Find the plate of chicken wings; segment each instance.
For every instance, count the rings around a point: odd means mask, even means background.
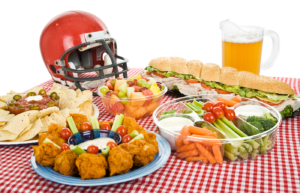
[[[30,159],[32,166],[36,173],[42,177],[51,181],[56,182],[62,184],[76,186],[96,186],[107,185],[125,182],[139,178],[152,173],[157,170],[165,164],[169,158],[171,151],[169,143],[161,136],[155,133],[159,149],[158,153],[154,157],[152,161],[146,165],[136,168],[131,168],[127,173],[110,176],[108,174],[101,178],[97,179],[87,179],[83,180],[78,176],[72,176],[64,175],[60,173],[55,171],[52,167],[46,167],[39,164],[36,159],[33,153]],[[82,163],[89,161],[93,162],[98,160],[100,163],[102,158],[99,155],[99,158],[95,157],[82,157]],[[120,154],[118,159],[122,160],[122,154]],[[89,164],[86,164],[86,166],[82,165],[84,167],[88,167]],[[91,168],[91,171],[95,169]],[[65,155],[69,158],[70,156]]]

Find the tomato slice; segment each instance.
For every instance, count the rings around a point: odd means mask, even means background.
[[[267,101],[259,99],[259,101],[260,101],[266,104],[271,106],[275,106],[280,104],[284,102],[284,101],[279,102],[281,103],[274,103]]]
[[[153,71],[152,73],[156,76],[158,76],[163,78],[167,77],[163,74],[158,72]]]
[[[216,91],[217,92],[219,93],[217,94],[231,94],[231,92],[230,92],[216,88],[215,87]]]
[[[152,73],[147,71],[146,74],[148,75],[152,75],[150,74]]]
[[[191,79],[186,79],[186,82],[191,83],[200,83],[200,81],[199,80]]]
[[[201,85],[204,89],[211,90],[213,88],[209,86],[208,86],[204,83],[202,81]]]

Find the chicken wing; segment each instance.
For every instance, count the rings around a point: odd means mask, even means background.
[[[75,163],[78,157],[78,155],[71,150],[64,150],[66,151],[62,151],[55,159],[54,170],[64,175],[73,176],[77,175],[78,174],[78,170]]]
[[[39,145],[43,144],[43,141],[47,138],[49,139],[56,144],[60,146],[64,143],[66,143],[66,140],[62,138],[61,139],[60,132],[63,128],[63,127],[57,124],[53,123],[51,123],[48,128],[48,129],[47,133],[42,134],[39,136],[38,143]]]
[[[34,155],[37,162],[41,164],[43,166],[54,166],[54,164],[56,156],[60,154],[61,150],[56,146],[52,143],[44,143],[44,144],[37,146],[33,146]]]
[[[138,153],[139,153],[140,149],[139,147],[130,143],[123,143],[118,146],[120,147],[124,150],[128,152],[129,154],[133,156]]]
[[[77,129],[78,129],[79,133],[81,130],[81,125],[85,122],[89,122],[88,117],[85,115],[77,113],[73,113],[73,115],[71,112],[70,117],[71,115],[73,119]]]
[[[104,177],[106,174],[106,170],[108,167],[108,165],[105,157],[101,154],[96,154],[84,153],[80,155],[79,156],[76,161],[76,165],[79,171],[79,175],[80,175],[82,180],[87,179],[98,179]]]
[[[149,132],[148,132],[145,130],[140,132],[142,133],[140,134],[143,134],[144,138],[145,141],[153,145],[155,148],[157,152],[156,153],[159,151],[158,143],[156,139],[156,134]]]
[[[109,153],[108,160],[109,165],[110,175],[111,176],[118,174],[122,174],[126,173],[131,169],[133,165],[133,161],[132,156],[131,154],[124,150],[119,146],[118,147],[114,147]]]
[[[135,166],[140,167],[146,165],[151,162],[154,158],[157,152],[157,151],[153,145],[143,140],[135,139],[131,144],[138,146],[140,149],[139,153],[138,153],[133,157],[134,165]]]

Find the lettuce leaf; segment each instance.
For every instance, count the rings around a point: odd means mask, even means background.
[[[287,100],[289,96],[290,95],[284,95],[280,94],[270,93],[262,91],[256,91],[260,97],[265,98],[267,98],[273,101],[278,101]]]
[[[300,98],[300,95],[294,95],[296,94],[292,95],[289,95],[289,98],[296,99]]]

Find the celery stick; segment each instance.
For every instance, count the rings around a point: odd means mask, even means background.
[[[224,155],[232,161],[235,161],[238,157],[235,155],[225,150],[224,153]]]
[[[99,123],[97,118],[98,117],[94,116],[90,118],[91,126],[92,124],[92,129],[99,129],[100,127],[99,128]]]
[[[68,124],[73,134],[78,133],[78,131],[75,124],[73,119],[72,116],[69,116],[67,119]]]
[[[109,145],[108,147],[107,145],[106,148],[101,150],[103,156],[108,157],[110,149]]]
[[[231,144],[225,144],[225,150],[229,152],[230,153],[234,154],[235,155],[239,155],[238,148],[233,147]]]
[[[200,108],[201,110],[204,105],[204,103],[202,102],[195,101],[197,100],[194,98],[193,104],[199,108]]]
[[[83,153],[86,153],[86,151],[82,149],[78,146],[76,145],[77,146],[71,145],[70,144],[70,148],[75,154],[80,155]]]
[[[130,143],[134,141],[136,139],[138,139],[143,140],[144,138],[143,134],[140,134],[138,135],[129,142]]]
[[[216,119],[216,120],[213,124],[226,135],[226,138],[231,139],[238,139],[242,137],[239,136],[223,123],[220,119]],[[236,148],[240,147],[243,143],[244,142],[241,138],[241,140],[237,140],[232,142],[230,142],[232,146],[236,147]]]
[[[251,158],[254,158],[258,155],[259,151],[259,150],[254,149],[250,154]]]
[[[140,134],[135,130],[134,131],[130,133],[130,135],[132,138],[132,139],[136,137],[136,136]]]
[[[114,131],[116,131],[118,127],[122,125],[124,117],[124,115],[122,114],[118,115],[117,114],[115,119],[111,130]]]
[[[246,150],[243,146],[240,146],[238,149],[240,154],[238,155],[244,159],[247,159],[248,157],[248,152]]]
[[[252,146],[247,143],[244,142],[242,146],[246,149],[248,153],[252,152],[253,148]]]
[[[44,143],[52,143],[52,144],[60,149],[62,148],[60,146],[56,144],[52,141],[50,139],[46,138],[43,142]]]

